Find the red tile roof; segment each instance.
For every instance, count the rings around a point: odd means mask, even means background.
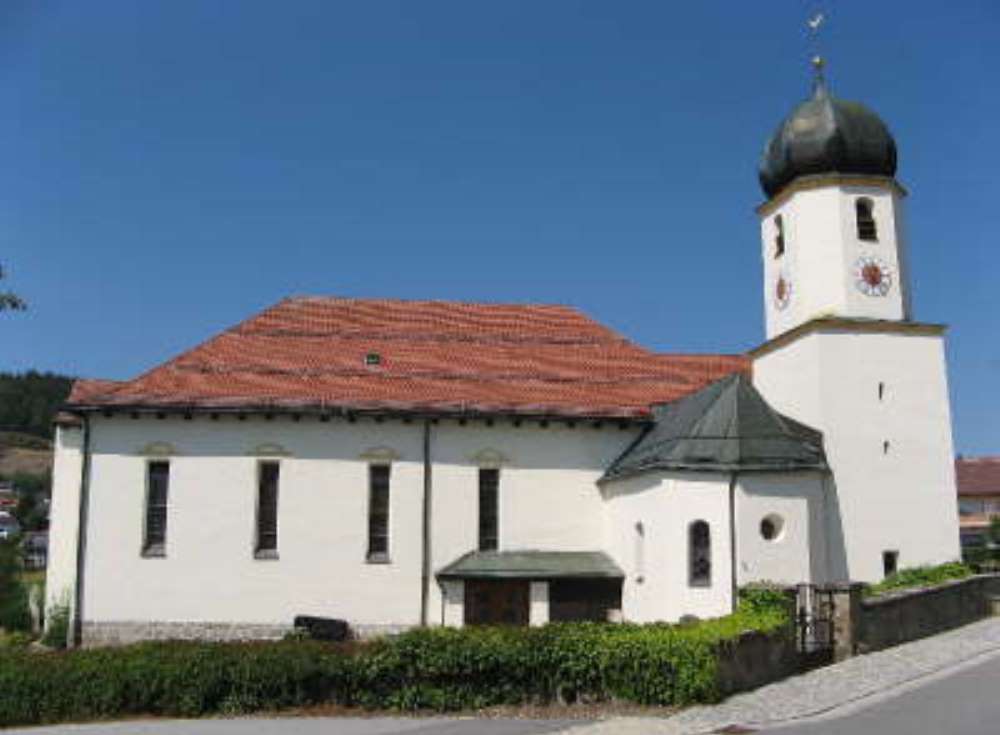
[[[966,458],[957,458],[955,464],[958,495],[963,496],[1000,496],[1000,456],[987,456],[989,457]]]
[[[741,355],[668,355],[649,352],[569,306],[517,305],[299,297],[287,299],[133,380],[116,383],[77,381],[68,403],[80,407],[313,408],[353,410],[500,413],[561,416],[644,417],[653,403],[672,401],[730,373],[750,370],[749,358]],[[366,355],[377,353],[380,364],[366,365]]]

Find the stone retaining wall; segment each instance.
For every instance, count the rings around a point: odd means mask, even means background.
[[[793,630],[769,634],[758,632],[747,632],[734,642],[722,645],[719,655],[719,666],[717,678],[720,693],[725,696],[738,692],[750,690],[785,678],[800,671],[800,661]]]
[[[1000,575],[981,575],[945,583],[934,587],[900,591],[861,600],[859,621],[855,633],[855,649],[859,654],[875,651],[965,625],[992,614],[991,599],[1000,595]]]

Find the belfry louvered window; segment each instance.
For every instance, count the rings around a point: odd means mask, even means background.
[[[166,542],[169,478],[169,461],[154,461],[147,464],[147,486],[143,554],[147,556],[165,556]]]
[[[278,543],[278,502],[280,467],[279,462],[261,462],[258,466],[258,492],[256,546],[255,551],[258,558],[271,558],[277,555]]]
[[[874,205],[871,199],[865,198],[858,198],[855,202],[856,211],[857,233],[859,239],[866,241],[878,241],[877,226],[873,211]]]
[[[499,469],[491,468],[480,468],[479,476],[479,550],[483,551],[494,550],[498,549],[498,531]]]

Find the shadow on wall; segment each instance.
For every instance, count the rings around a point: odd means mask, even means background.
[[[828,582],[849,580],[845,537],[839,499],[835,477],[829,476],[826,483],[826,506],[825,510],[827,549],[827,561],[829,577]]]

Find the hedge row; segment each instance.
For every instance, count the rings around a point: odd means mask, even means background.
[[[329,703],[370,708],[447,711],[510,704],[612,699],[652,705],[680,705],[717,699],[716,675],[719,651],[749,629],[775,633],[787,623],[782,611],[764,604],[743,606],[740,612],[725,618],[688,625],[647,625],[555,624],[537,628],[422,629],[373,643],[340,645],[303,641],[247,644],[147,643],[127,647],[44,653],[8,650],[0,654],[0,726],[77,721],[140,715],[191,716],[243,713]]]

